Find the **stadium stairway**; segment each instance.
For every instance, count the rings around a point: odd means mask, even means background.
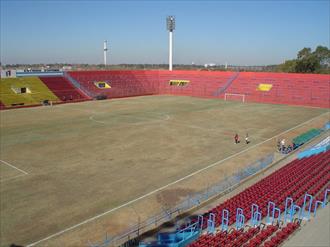
[[[58,102],[59,100],[57,96],[37,77],[25,77],[23,78],[1,78],[0,89],[0,100],[6,108],[18,106],[22,106],[39,105],[45,100],[49,100],[51,101]]]
[[[40,77],[40,80],[58,97],[62,102],[69,101],[75,101],[75,102],[88,100],[89,98],[85,96],[85,94],[78,89],[73,86],[66,78],[59,76],[50,76],[46,77]]]
[[[89,99],[91,99],[95,97],[96,95],[92,92],[88,90],[75,79],[67,72],[63,72],[63,77],[67,80],[78,89]]]
[[[231,76],[223,87],[221,87],[217,90],[216,91],[214,94],[215,97],[216,95],[216,97],[224,93],[227,89],[239,75],[239,72],[237,72],[232,76]]]
[[[104,95],[108,98],[115,98],[135,96],[146,95],[158,94],[158,90],[156,78],[157,78],[158,71],[147,73],[144,71],[82,71],[78,72],[68,72],[69,76],[78,82],[95,97],[99,95]],[[111,88],[100,88],[96,86],[96,82],[106,82]]]

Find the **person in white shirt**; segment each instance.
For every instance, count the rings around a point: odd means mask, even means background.
[[[285,139],[282,139],[281,142],[281,152],[283,152],[285,147]]]
[[[245,138],[246,144],[249,144],[250,143],[249,138],[248,132],[247,134],[246,132],[246,137]]]

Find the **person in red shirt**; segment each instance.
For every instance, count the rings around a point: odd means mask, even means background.
[[[237,133],[236,132],[234,139],[236,144],[240,143],[239,142],[239,137]]]

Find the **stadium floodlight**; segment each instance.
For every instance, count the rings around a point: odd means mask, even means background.
[[[104,64],[106,67],[107,63],[107,56],[106,58],[108,49],[107,46],[107,40],[104,40],[104,44],[103,48],[104,54]]]
[[[167,29],[169,32],[169,71],[172,71],[172,44],[173,32],[175,28],[175,17],[173,16],[168,16],[167,19]]]

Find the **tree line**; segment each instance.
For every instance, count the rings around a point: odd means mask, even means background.
[[[317,46],[313,52],[311,48],[304,48],[298,52],[296,59],[288,60],[282,64],[278,65],[277,72],[305,73],[323,73],[330,74],[330,51],[327,47],[323,46]]]
[[[174,64],[174,70],[200,70],[223,71],[249,71],[272,72],[306,73],[317,73],[330,74],[330,50],[324,46],[317,46],[313,52],[311,48],[304,48],[298,52],[296,59],[288,60],[281,64],[277,65],[242,66],[236,65],[228,65],[228,67],[224,65],[218,65],[206,68],[202,65],[182,64]],[[1,69],[23,69],[27,68],[36,69],[47,66],[53,69],[60,69],[64,66],[70,66],[72,70],[155,70],[161,69],[165,70],[168,69],[168,64],[122,64],[108,65],[104,66],[103,64],[70,64],[66,63],[42,64],[20,64],[4,65],[0,63]]]

